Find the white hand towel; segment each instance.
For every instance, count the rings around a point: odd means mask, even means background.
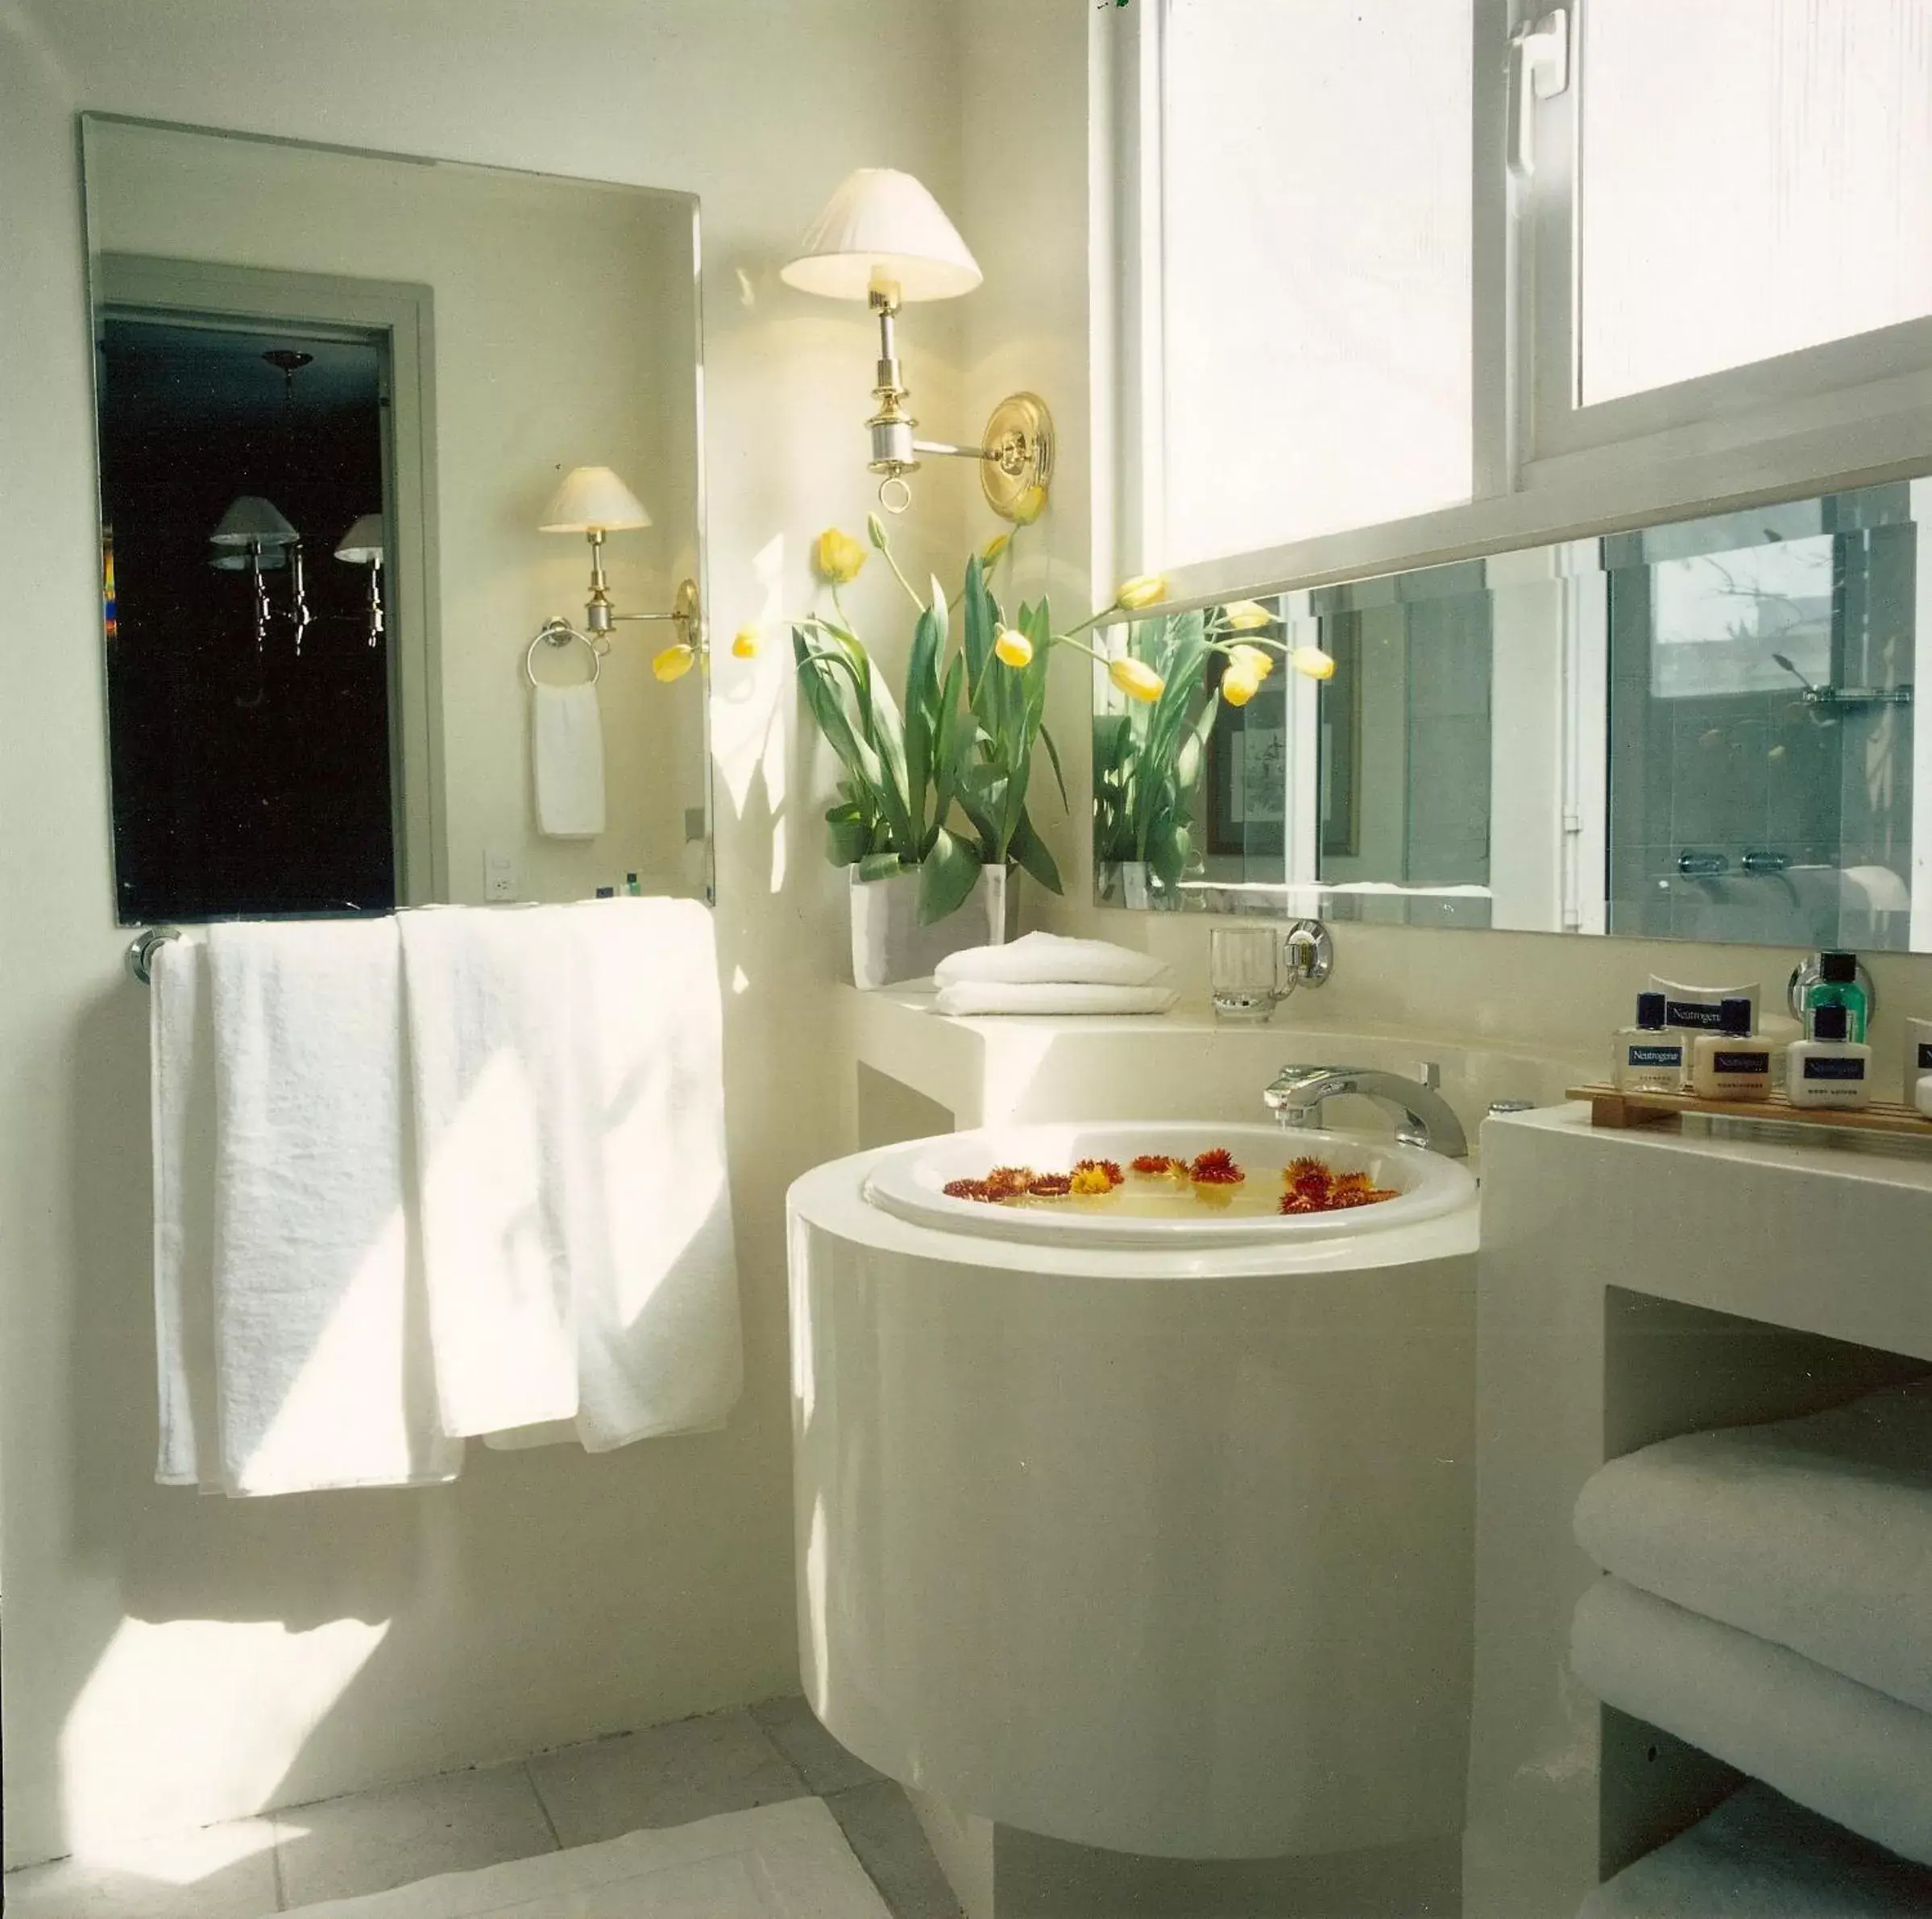
[[[937,1011],[955,1016],[1158,1014],[1168,1011],[1177,1002],[1178,994],[1165,987],[964,980],[943,987],[935,1000]]]
[[[421,1283],[405,1204],[401,1006],[398,936],[394,919],[218,924],[207,939],[215,1059],[217,1132],[214,1311],[222,1483],[232,1495],[251,1495],[338,1486],[424,1483],[455,1477],[462,1451],[438,1427]]]
[[[184,936],[157,946],[151,957],[151,1072],[155,1291],[160,1417],[157,1481],[164,1485],[195,1486],[205,1469],[218,1489],[213,1285],[214,1240],[215,1052],[205,943]]]
[[[584,682],[561,686],[541,683],[532,690],[532,779],[538,829],[544,836],[561,838],[591,838],[601,834],[605,827],[604,771],[599,708],[595,683]]]
[[[1932,1713],[1932,1379],[1879,1392],[1822,1413],[1780,1423],[1685,1434],[1607,1463],[1585,1484],[1573,1515],[1576,1536],[1586,1552],[1618,1577],[1681,1606],[1792,1648],[1832,1669]]]
[[[1607,1575],[1580,1601],[1573,1621],[1570,1662],[1578,1678],[1606,1702],[1683,1739],[1837,1822],[1907,1858],[1932,1864],[1932,1716],[1828,1670],[1786,1648],[1689,1611]]]
[[[567,908],[433,908],[400,915],[418,1197],[438,1405],[445,1431],[469,1436],[574,1416],[578,1407],[576,1308],[570,1250],[588,1229],[572,1229],[572,1216],[592,1206],[596,1189],[589,1163],[600,1138],[592,1119],[592,1025]]]
[[[1014,984],[1071,984],[1146,987],[1166,980],[1169,968],[1150,955],[1105,942],[1034,932],[1004,944],[967,948],[948,955],[935,968],[935,984],[943,989],[968,981]]]
[[[1576,1919],[1906,1919],[1932,1911],[1932,1872],[1872,1846],[1755,1782],[1748,1784],[1689,1830],[1639,1860],[1597,1888],[1578,1910]]]
[[[579,1436],[587,1449],[601,1452],[648,1436],[715,1428],[723,1424],[742,1388],[742,1348],[731,1201],[725,1154],[721,1004],[711,913],[700,902],[670,898],[616,899],[567,907],[577,940],[576,982],[593,1017],[598,1071],[588,1109],[594,1149],[587,1162],[600,1186],[591,1237],[574,1248],[580,1368]]]

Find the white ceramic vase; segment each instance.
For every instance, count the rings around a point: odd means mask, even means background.
[[[850,884],[852,984],[868,990],[930,976],[942,958],[969,947],[1001,943],[1017,935],[1018,889],[1010,868],[982,867],[971,893],[956,910],[931,925],[921,925],[918,916],[919,874],[914,869],[887,878],[861,881],[853,870]]]

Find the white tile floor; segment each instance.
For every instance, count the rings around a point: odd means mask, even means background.
[[[320,1901],[374,1892],[425,1878],[815,1793],[824,1799],[897,1919],[959,1919],[959,1909],[902,1791],[838,1746],[799,1698],[787,1698],[654,1727],[512,1763],[306,1805],[118,1851],[111,1859],[61,1861],[12,1873],[4,1881],[8,1919],[259,1919]]]

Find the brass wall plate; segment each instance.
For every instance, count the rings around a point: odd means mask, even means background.
[[[1016,503],[1031,487],[1050,487],[1054,462],[1054,431],[1051,414],[1045,401],[1035,394],[1022,392],[1009,396],[997,404],[989,420],[982,441],[985,456],[980,463],[983,491],[992,511],[1005,520],[1014,520]]]

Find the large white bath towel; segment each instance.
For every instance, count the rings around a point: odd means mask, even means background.
[[[580,1389],[577,1431],[587,1449],[599,1452],[652,1436],[721,1426],[742,1389],[741,1329],[724,1125],[722,1014],[712,914],[701,902],[669,898],[616,898],[568,907],[580,955],[577,977],[594,1021],[595,1073],[588,1105],[595,1150],[589,1167],[598,1182],[591,1239],[572,1254],[576,1266]]]
[[[1877,1844],[1922,1863],[1932,1863],[1932,1716],[1825,1668],[1787,1648],[1697,1614],[1607,1575],[1582,1598],[1572,1622],[1571,1664],[1578,1678],[1606,1702],[1675,1735]]]
[[[548,837],[591,839],[605,829],[605,781],[599,698],[594,682],[583,682],[563,686],[540,683],[532,690],[532,740],[533,794],[539,831]]]
[[[214,1318],[215,1085],[214,1040],[205,944],[198,938],[179,937],[157,946],[151,955],[151,1073],[154,1270],[160,1420],[157,1482],[165,1485],[196,1486],[205,1465],[218,1490]]]
[[[401,998],[396,924],[383,919],[216,924],[207,935],[216,1106],[213,1320],[222,1487],[247,1496],[338,1486],[421,1483],[454,1478],[462,1451],[438,1426],[424,1299],[405,1196]]]
[[[941,989],[935,1001],[938,1012],[954,1016],[1148,1015],[1167,1013],[1177,1001],[1177,993],[1159,985],[1140,986],[962,980]]]
[[[1906,1919],[1932,1911],[1932,1871],[1866,1843],[1757,1783],[1750,1783],[1683,1834],[1631,1865],[1594,1891],[1579,1909],[1576,1919]]]
[[[599,1138],[592,1110],[594,1015],[587,1005],[570,909],[559,906],[512,909],[430,908],[400,915],[416,1155],[414,1166],[440,1415],[446,1432],[466,1436],[573,1417],[578,1410],[578,1349],[572,1242],[589,1238],[596,1189],[590,1163]]]
[[[976,947],[955,952],[940,961],[934,971],[936,984],[943,989],[967,981],[1010,984],[1068,984],[1144,987],[1165,981],[1169,968],[1150,955],[1104,941],[1065,937],[1036,931],[1004,944]]]
[[[1643,1589],[1802,1653],[1821,1664],[1932,1713],[1932,1380],[1886,1390],[1823,1413],[1779,1423],[1685,1434],[1607,1463],[1585,1484],[1574,1514],[1576,1538],[1600,1565]]]
[[[449,1428],[517,1446],[574,1435],[591,1451],[721,1424],[741,1390],[741,1336],[723,1132],[722,1024],[711,917],[701,903],[664,899],[620,899],[524,910],[441,909],[404,915],[404,933],[425,1254],[441,1404]]]

